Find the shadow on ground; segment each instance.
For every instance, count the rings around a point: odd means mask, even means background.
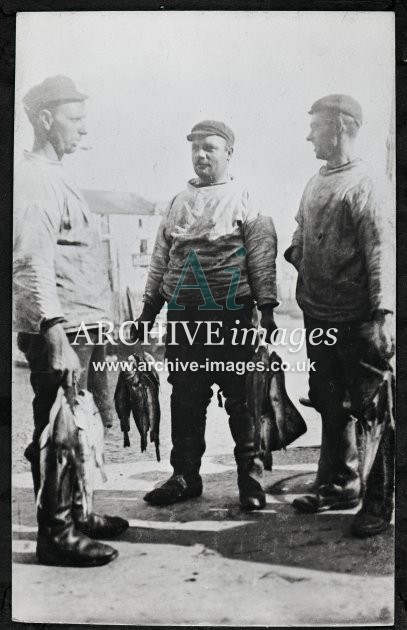
[[[307,515],[298,514],[290,505],[291,497],[283,493],[289,484],[289,491],[297,493],[306,492],[312,478],[310,474],[298,474],[279,471],[265,477],[268,500],[265,512],[245,513],[239,509],[235,472],[231,470],[216,474],[203,475],[204,493],[202,497],[167,507],[154,507],[146,504],[142,498],[146,491],[96,491],[96,508],[99,513],[119,514],[131,521],[131,528],[121,537],[121,541],[140,544],[173,545],[190,546],[200,544],[226,558],[357,575],[381,576],[393,574],[393,526],[385,534],[367,539],[356,539],[350,535],[350,525],[354,514],[342,512]],[[15,489],[13,498],[15,510],[14,522],[30,527],[35,526],[32,491],[25,489]],[[134,475],[139,484],[144,481],[147,488],[165,480],[166,476],[162,473],[152,472]],[[34,553],[14,553],[13,562],[28,564],[36,562]],[[22,538],[26,541],[35,540],[36,534],[32,531],[14,532],[14,538]]]

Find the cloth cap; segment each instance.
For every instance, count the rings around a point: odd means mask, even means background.
[[[321,98],[314,103],[308,113],[313,114],[320,111],[325,111],[327,110],[336,113],[342,113],[353,117],[357,124],[361,126],[363,122],[363,115],[361,106],[355,99],[350,96],[341,94],[333,94]]]
[[[201,136],[217,135],[225,139],[230,145],[234,145],[235,137],[233,132],[225,123],[213,120],[205,120],[198,123],[192,128],[191,133],[187,137],[187,141],[193,141],[197,137]]]
[[[42,83],[31,88],[23,98],[24,107],[28,110],[36,110],[52,102],[67,101],[65,102],[82,101],[88,98],[88,96],[78,91],[73,81],[68,77],[61,75],[46,78]]]

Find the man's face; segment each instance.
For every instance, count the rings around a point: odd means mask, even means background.
[[[75,151],[83,135],[87,133],[85,126],[85,104],[82,100],[81,102],[71,102],[58,104],[52,111],[51,123],[49,133],[49,139],[58,155],[69,154]]]
[[[328,160],[333,156],[338,146],[338,137],[335,122],[327,113],[321,112],[317,112],[312,115],[310,126],[311,128],[310,132],[306,139],[308,141],[312,142],[317,159]]]
[[[215,183],[221,181],[225,178],[230,158],[233,152],[233,147],[228,147],[225,139],[216,135],[195,137],[192,142],[192,160],[194,169],[201,182],[206,183]]]

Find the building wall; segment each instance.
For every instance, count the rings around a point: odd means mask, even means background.
[[[146,215],[113,214],[109,215],[99,215],[99,227],[101,236],[112,289],[114,293],[114,317],[115,321],[121,320],[128,315],[126,294],[127,286],[131,290],[135,304],[140,303],[147,276],[149,263],[161,217],[157,215]]]
[[[161,215],[149,215],[112,214],[108,215],[99,215],[99,226],[113,293],[113,303],[114,321],[118,323],[129,317],[128,302],[126,294],[128,286],[131,292],[134,308],[138,311],[134,316],[138,315],[142,306],[141,302],[148,271],[149,264],[157,232],[161,219]],[[300,312],[296,303],[295,294],[297,271],[280,255],[277,260],[277,277],[278,299],[280,303],[279,312]]]

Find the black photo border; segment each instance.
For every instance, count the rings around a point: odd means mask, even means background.
[[[11,381],[11,277],[14,118],[15,30],[17,12],[74,11],[172,11],[176,10],[285,11],[382,11],[394,12],[396,17],[396,51],[395,62],[396,72],[397,230],[397,437],[396,460],[396,498],[395,595],[395,628],[407,628],[407,369],[407,160],[407,0],[384,1],[378,0],[189,0],[64,0],[37,1],[33,0],[6,0],[0,4],[0,258],[0,491],[0,628],[24,629],[41,627],[51,630],[72,630],[95,627],[87,625],[55,624],[24,624],[11,621]],[[100,630],[107,630],[112,627],[99,625]],[[129,626],[115,626],[118,630]]]

